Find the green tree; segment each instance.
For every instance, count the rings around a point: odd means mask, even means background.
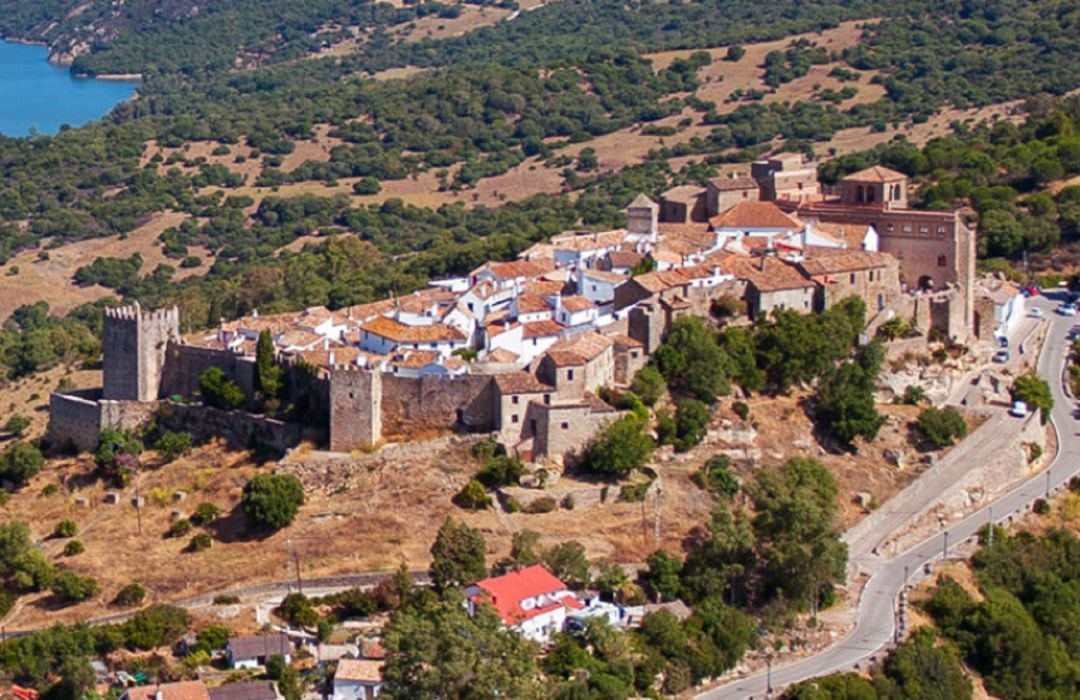
[[[289,593],[282,601],[277,610],[278,615],[291,624],[300,627],[314,627],[318,620],[319,616],[311,600],[301,593]]]
[[[634,378],[631,389],[641,400],[647,406],[653,406],[667,390],[667,384],[659,370],[654,365],[647,365],[639,370]]]
[[[45,461],[43,456],[39,449],[32,444],[20,441],[16,441],[9,445],[0,455],[0,477],[9,480],[18,485],[24,484],[39,473],[44,465]]]
[[[874,374],[869,372],[857,362],[847,362],[829,371],[820,380],[815,395],[815,410],[818,423],[844,444],[849,444],[857,437],[872,440],[884,424],[886,418],[877,412],[874,402]]]
[[[967,425],[962,415],[954,407],[946,407],[942,409],[932,407],[922,410],[918,417],[918,423],[919,431],[930,444],[936,448],[940,448],[952,445],[955,439],[961,439],[967,435]]]
[[[717,343],[715,335],[706,327],[701,319],[695,316],[681,316],[673,322],[667,338],[655,353],[656,365],[671,387],[686,391],[703,401],[714,403],[718,395],[730,393],[729,359]]]
[[[655,446],[651,438],[645,433],[643,423],[634,415],[626,415],[609,424],[589,442],[582,456],[582,464],[586,469],[599,473],[615,475],[621,475],[645,465],[652,453]]]
[[[276,362],[274,346],[271,334],[268,329],[263,329],[259,334],[256,347],[255,376],[255,390],[260,393],[263,402],[275,399],[280,395],[282,388],[283,370]]]
[[[681,401],[676,405],[675,420],[675,425],[678,438],[676,445],[677,452],[688,451],[698,444],[706,435],[711,416],[707,405],[701,401],[691,399]]]
[[[883,670],[874,680],[879,697],[889,700],[964,700],[972,698],[972,683],[963,670],[952,644],[937,645],[937,632],[931,628],[921,628],[912,637],[891,652],[885,662]]]
[[[872,681],[856,673],[846,672],[804,681],[786,690],[782,696],[782,700],[879,700],[880,697],[874,687]]]
[[[663,550],[656,550],[646,560],[648,568],[641,576],[647,592],[654,600],[663,601],[675,601],[679,596],[681,588],[680,574],[682,569],[682,562]]]
[[[577,590],[585,587],[590,583],[589,566],[584,545],[575,540],[569,540],[546,550],[540,555],[544,566],[554,575],[573,589]]]
[[[466,483],[462,488],[454,497],[454,503],[462,508],[470,510],[482,510],[491,507],[492,503],[492,499],[487,493],[483,484],[474,479]]]
[[[241,501],[242,508],[250,524],[256,527],[278,529],[287,526],[293,521],[304,502],[303,484],[294,476],[281,474],[257,474],[245,485]]]
[[[487,573],[485,558],[486,543],[480,531],[448,517],[442,523],[431,549],[432,560],[431,569],[431,580],[439,590],[468,585],[484,578]]]
[[[1017,378],[1012,387],[1013,400],[1025,402],[1030,410],[1038,409],[1041,413],[1042,423],[1045,424],[1049,419],[1054,403],[1053,396],[1048,383],[1043,379],[1034,374],[1027,374]]]
[[[216,367],[211,367],[201,374],[198,381],[198,390],[200,395],[209,406],[226,410],[231,410],[241,407],[245,401],[245,396],[240,387],[230,380],[223,371]]]
[[[730,458],[724,454],[717,454],[706,461],[699,473],[695,476],[698,483],[704,488],[718,495],[729,498],[734,496],[740,490],[740,484],[738,480],[730,470]]]
[[[187,432],[181,432],[165,431],[153,445],[154,449],[158,451],[166,463],[171,463],[190,450],[193,442],[192,435]]]
[[[114,598],[112,604],[119,607],[132,607],[141,604],[145,598],[146,594],[145,588],[138,583],[131,583],[121,588]]]
[[[478,606],[475,615],[470,616],[460,595],[452,592],[442,599],[424,597],[417,606],[409,606],[394,614],[385,630],[383,639],[388,653],[383,675],[386,693],[391,697],[440,698],[467,698],[502,697],[527,699],[546,697],[535,661],[538,651],[533,644],[506,627],[494,609],[486,605]]]
[[[52,592],[61,600],[67,603],[74,603],[86,600],[98,594],[100,590],[98,583],[94,578],[77,574],[71,571],[61,571],[55,577],[51,586]]]
[[[77,525],[73,520],[65,519],[57,523],[54,529],[54,536],[60,538],[67,538],[75,536],[77,532]]]
[[[18,438],[23,438],[26,430],[31,424],[31,420],[27,417],[17,413],[12,415],[4,425],[4,429]]]

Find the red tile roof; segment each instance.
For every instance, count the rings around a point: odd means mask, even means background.
[[[581,366],[591,361],[613,345],[613,340],[594,331],[588,331],[557,342],[547,351],[546,355],[557,367],[574,366]]]
[[[448,325],[438,324],[411,326],[387,317],[379,316],[365,323],[360,327],[367,332],[400,343],[434,342],[439,341],[454,341],[463,342],[467,337],[458,329]]]
[[[688,204],[705,195],[705,189],[696,185],[680,185],[672,188],[662,193],[661,199],[667,201],[684,203]]]
[[[589,309],[594,308],[594,304],[589,300],[582,296],[575,295],[561,298],[560,303],[566,309],[571,312],[576,312],[585,311]]]
[[[488,263],[477,271],[489,270],[495,278],[502,280],[511,280],[521,278],[529,278],[538,277],[552,270],[554,265],[549,261],[515,260],[517,261]]]
[[[848,272],[886,267],[897,260],[890,254],[855,250],[811,248],[811,253],[799,264],[807,274],[815,276],[833,273]]]
[[[131,700],[155,700],[157,691],[161,692],[163,700],[210,700],[210,695],[203,681],[181,681],[171,683],[148,685],[128,689],[124,694]]]
[[[382,681],[382,674],[384,665],[382,661],[366,659],[341,659],[338,663],[335,673],[334,680],[357,681],[371,683],[377,683]]]
[[[709,181],[712,186],[719,191],[729,191],[752,190],[758,189],[757,182],[752,178],[748,176],[740,176],[736,177],[720,177],[714,178]]]
[[[571,595],[564,599],[554,600],[546,605],[533,607],[528,610],[523,609],[520,604],[525,599],[567,591],[567,586],[541,565],[535,565],[502,576],[485,579],[474,584],[483,592],[472,597],[475,602],[488,602],[493,605],[505,623],[512,625],[558,608],[564,604],[575,609],[583,606]]]
[[[801,229],[802,225],[799,221],[787,215],[772,202],[742,202],[733,206],[710,220],[710,224],[716,228],[753,229]]]
[[[816,284],[813,280],[809,279],[792,266],[774,257],[758,257],[756,258],[737,258],[731,261],[732,272],[737,278],[746,280],[752,284],[760,291],[767,292],[812,287]]]
[[[554,387],[541,382],[533,375],[524,371],[502,373],[495,375],[495,383],[502,395],[521,394],[533,394],[548,393],[554,391]]]
[[[907,179],[906,175],[897,171],[881,166],[874,166],[848,175],[843,178],[843,181],[860,182],[873,182],[877,183],[888,182],[893,182]]]
[[[541,320],[522,324],[524,328],[523,338],[531,338],[558,336],[563,330],[563,326],[551,320]]]

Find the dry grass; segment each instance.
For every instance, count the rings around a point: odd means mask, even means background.
[[[102,375],[100,370],[74,369],[62,366],[38,372],[32,376],[4,384],[0,390],[0,426],[4,425],[13,415],[18,414],[31,419],[31,425],[25,433],[25,439],[33,439],[44,435],[47,426],[49,397],[63,379],[67,380],[73,388],[87,388],[101,385]],[[15,437],[4,433],[0,433],[0,450]]]
[[[507,18],[513,13],[509,10],[500,8],[460,4],[461,14],[455,18],[441,18],[435,15],[426,16],[410,23],[398,33],[399,39],[405,42],[413,42],[425,39],[442,39],[460,36],[479,28],[493,25]]]
[[[113,294],[111,290],[98,286],[79,287],[71,279],[78,268],[91,263],[98,257],[128,257],[138,252],[144,259],[142,274],[149,274],[158,264],[169,264],[177,268],[177,261],[165,257],[157,241],[158,237],[165,229],[178,225],[187,218],[188,214],[166,211],[153,214],[148,222],[125,236],[94,239],[63,245],[48,251],[49,260],[38,260],[38,251],[24,251],[13,257],[0,271],[0,318],[5,318],[19,306],[45,300],[54,314],[63,315],[76,306]],[[205,265],[197,268],[177,269],[175,277],[178,279],[205,272]],[[206,261],[208,257],[205,251],[192,249],[191,253]],[[18,274],[11,273],[17,266]]]

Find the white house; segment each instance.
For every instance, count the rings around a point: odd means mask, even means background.
[[[383,683],[382,679],[383,661],[368,659],[341,659],[338,663],[333,682],[333,700],[372,700],[380,695]]]
[[[748,201],[737,204],[725,211],[710,219],[710,224],[717,235],[719,244],[726,240],[748,237],[763,238],[770,241],[775,237],[787,237],[804,229],[803,223],[785,213],[771,202]]]
[[[578,294],[598,305],[610,303],[614,300],[615,288],[627,280],[627,276],[615,272],[593,269],[583,269],[579,271],[578,286]]]
[[[229,638],[226,650],[226,656],[232,669],[252,669],[264,666],[269,658],[277,655],[282,656],[287,664],[291,659],[292,648],[289,638],[284,634],[279,634]]]
[[[523,637],[542,644],[548,642],[553,634],[563,629],[569,611],[580,610],[584,606],[564,584],[541,565],[534,565],[518,571],[480,581],[468,587],[466,593],[470,615],[474,615],[478,605],[489,604],[493,606],[505,624],[521,633]]]
[[[397,320],[380,315],[360,326],[359,346],[363,350],[378,354],[391,354],[404,349],[436,351],[444,357],[449,357],[455,350],[468,348],[468,337],[459,329],[443,323],[415,326],[407,325]]]
[[[555,310],[555,321],[565,327],[569,328],[592,324],[597,318],[597,306],[586,297],[577,295],[564,297],[557,294],[551,299]]]

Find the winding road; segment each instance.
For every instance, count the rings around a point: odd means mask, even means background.
[[[853,561],[860,573],[870,574],[857,604],[855,625],[848,635],[815,655],[745,677],[729,681],[697,696],[699,700],[725,700],[766,698],[779,689],[810,678],[857,669],[882,653],[894,640],[897,628],[898,607],[901,591],[912,581],[925,575],[923,568],[946,555],[948,548],[968,540],[989,522],[1001,523],[1030,508],[1034,501],[1061,487],[1080,471],[1080,425],[1074,415],[1074,403],[1064,390],[1063,379],[1069,344],[1066,335],[1076,319],[1054,315],[1052,300],[1040,297],[1028,301],[1048,314],[1049,330],[1038,364],[1039,374],[1050,381],[1055,402],[1051,420],[1058,437],[1058,453],[1049,467],[963,519],[893,558],[851,551]],[[871,541],[882,542],[893,534],[887,518],[872,534]]]

